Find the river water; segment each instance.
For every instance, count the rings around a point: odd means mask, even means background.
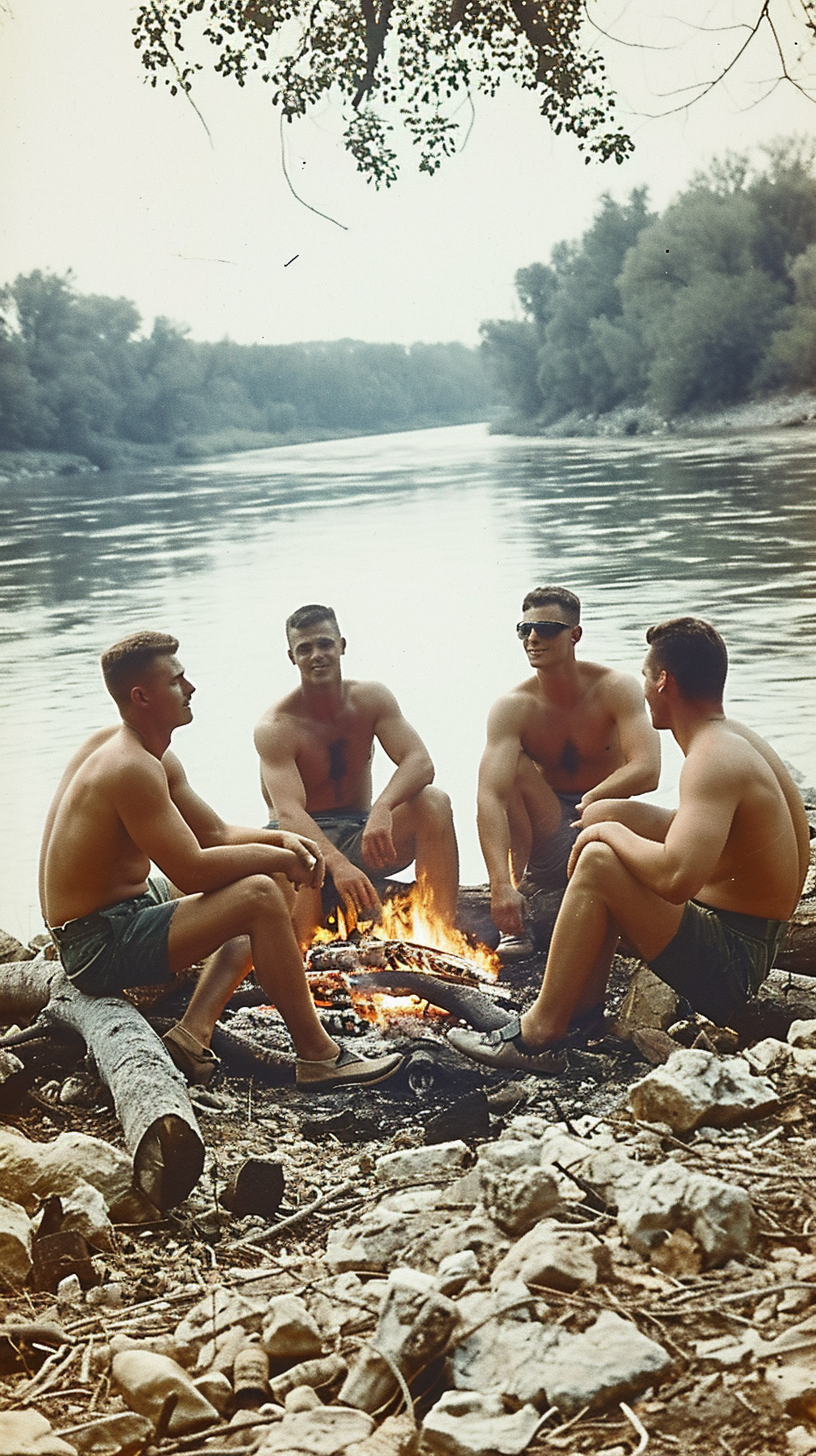
[[[0,514],[2,649],[0,926],[25,939],[42,929],[36,901],[36,858],[42,819],[68,756],[90,731],[116,718],[98,672],[98,654],[116,639],[143,626],[172,631],[181,639],[180,655],[196,688],[193,722],[173,739],[194,785],[227,819],[249,825],[264,822],[251,729],[263,709],[297,681],[285,654],[284,618],[310,600],[333,604],[347,640],[346,675],[381,678],[393,689],[435,758],[438,783],[452,795],[466,883],[485,879],[475,831],[475,784],[488,706],[527,673],[515,629],[523,593],[532,585],[558,581],[578,592],[584,604],[581,655],[640,673],[647,624],[678,613],[705,616],[721,630],[730,648],[728,710],[763,733],[809,784],[816,782],[816,438],[791,430],[738,439],[545,441],[498,437],[475,425],[259,451],[212,463],[119,475],[30,480],[2,487]],[[681,759],[664,734],[664,769],[656,801],[672,803]],[[388,763],[377,762],[376,784],[384,782]]]

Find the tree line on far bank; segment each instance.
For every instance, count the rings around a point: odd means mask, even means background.
[[[141,316],[128,299],[79,294],[71,278],[37,270],[0,289],[0,449],[48,449],[81,454],[104,469],[138,460],[184,458],[280,442],[469,422],[486,418],[491,394],[481,352],[458,343],[403,346],[345,340],[273,346],[195,342],[180,325],[159,317],[148,336],[140,336]]]
[[[524,319],[488,321],[481,326],[483,349],[513,408],[515,428],[526,430],[642,406],[666,419],[691,411],[738,403],[775,391],[816,388],[816,183],[813,148],[790,138],[768,146],[763,169],[751,168],[747,159],[730,155],[696,177],[660,217],[648,210],[646,189],[633,191],[624,204],[605,195],[592,225],[578,242],[561,242],[553,249],[549,265],[536,262],[517,271],[515,282]]]

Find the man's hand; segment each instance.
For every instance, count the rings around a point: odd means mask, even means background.
[[[491,891],[491,920],[502,933],[519,936],[525,935],[525,918],[528,908],[526,898],[510,884]]]
[[[392,836],[393,824],[393,816],[390,810],[383,806],[375,804],[370,811],[362,836],[361,845],[363,856],[366,862],[376,869],[384,869],[396,863],[397,855]]]
[[[352,928],[359,918],[364,920],[377,918],[381,912],[382,906],[374,886],[364,872],[343,858],[339,865],[332,864],[331,873],[337,893],[342,900]]]
[[[279,847],[295,854],[302,864],[308,877],[298,881],[310,888],[320,889],[323,883],[325,872],[325,864],[322,854],[314,840],[289,831],[274,831]]]

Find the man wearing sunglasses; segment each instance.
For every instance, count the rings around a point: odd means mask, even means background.
[[[538,1000],[521,1016],[511,1016],[497,1032],[482,1034],[455,1028],[448,1036],[458,1050],[491,1067],[548,1073],[559,1069],[559,1051],[570,1045],[571,1033],[602,1013],[607,977],[621,934],[658,976],[715,1024],[738,1028],[746,1007],[769,973],[785,924],[797,906],[809,865],[809,827],[800,794],[778,755],[758,734],[724,715],[723,694],[727,669],[726,644],[710,624],[695,618],[678,618],[649,627],[643,672],[645,697],[655,728],[672,733],[684,756],[677,810],[612,798],[590,807],[570,856],[569,882],[554,931]]]
[[[266,712],[256,728],[255,741],[261,761],[262,789],[275,826],[310,836],[325,857],[326,875],[323,891],[307,887],[297,895],[294,924],[300,945],[309,945],[315,928],[339,905],[349,925],[378,916],[385,880],[416,860],[417,882],[442,922],[453,924],[458,890],[458,852],[449,797],[433,785],[434,765],[418,733],[405,719],[393,694],[381,683],[345,679],[341,671],[346,644],[332,608],[311,603],[292,613],[286,624],[289,658],[301,678],[296,689]],[[387,784],[372,804],[371,765],[376,740],[396,767]]]
[[[635,678],[595,663],[576,660],[575,648],[582,635],[579,598],[565,587],[547,586],[531,590],[524,599],[517,631],[534,674],[496,702],[488,718],[487,743],[480,766],[478,798],[478,832],[490,879],[492,919],[501,933],[498,952],[505,961],[532,953],[533,946],[525,930],[529,896],[542,891],[553,904],[553,916],[567,883],[567,861],[578,831],[573,824],[598,799],[631,797],[657,788],[660,770],[659,738],[646,715],[642,692]]]

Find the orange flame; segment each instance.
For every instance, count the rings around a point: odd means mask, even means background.
[[[365,940],[404,941],[462,959],[485,979],[497,980],[500,968],[498,957],[485,946],[471,944],[461,932],[445,923],[436,912],[429,894],[418,884],[406,887],[406,892],[384,902],[379,920],[375,922],[359,921],[356,927]],[[402,1016],[445,1017],[445,1013],[433,1007],[416,995],[400,996],[363,990],[351,992],[355,1007],[365,1018],[380,1026],[393,1025],[394,1021]],[[349,927],[343,912],[338,907],[335,924],[315,931],[313,944],[332,944],[348,939]],[[406,944],[405,964],[408,969],[420,969],[412,959]]]

